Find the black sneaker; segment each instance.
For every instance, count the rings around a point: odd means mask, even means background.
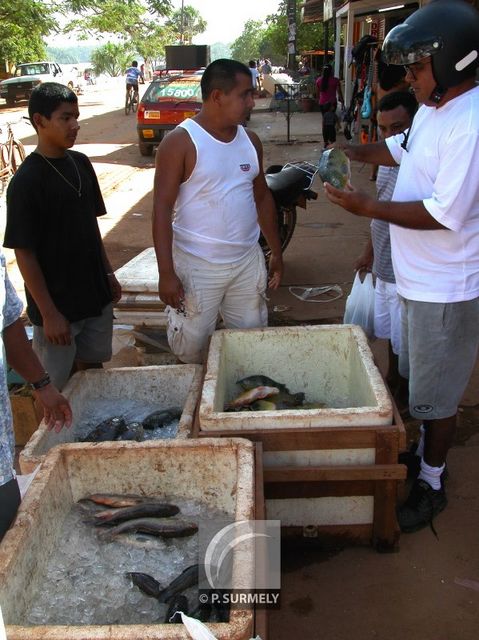
[[[433,518],[446,508],[447,504],[447,499],[443,485],[440,490],[435,490],[426,482],[422,480],[416,480],[406,501],[398,510],[397,515],[400,528],[403,533],[411,533],[419,530],[429,525],[435,536],[438,537],[433,525]]]

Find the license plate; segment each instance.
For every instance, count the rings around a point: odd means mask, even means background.
[[[153,130],[149,130],[147,129],[142,131],[143,137],[146,138],[151,139],[155,137],[155,134]]]
[[[145,119],[161,119],[161,112],[159,111],[145,111],[144,114]]]
[[[185,119],[188,118],[194,117],[197,113],[196,111],[185,111],[184,114],[183,113]]]

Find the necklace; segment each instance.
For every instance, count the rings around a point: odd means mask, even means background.
[[[82,185],[80,172],[79,171],[77,165],[73,159],[70,154],[66,153],[66,155],[70,160],[75,168],[76,173],[78,178],[78,188],[73,184],[54,166],[54,164],[49,161],[48,158],[38,151],[35,151],[36,154],[40,155],[55,172],[76,192],[79,198],[81,198],[81,191]]]

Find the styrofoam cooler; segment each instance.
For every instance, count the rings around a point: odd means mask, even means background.
[[[190,637],[182,624],[114,625],[79,625],[65,626],[25,624],[26,612],[38,588],[49,590],[47,585],[39,584],[42,573],[57,544],[64,520],[75,502],[93,493],[130,493],[202,502],[225,513],[235,521],[254,519],[255,485],[254,444],[242,439],[205,439],[138,443],[101,443],[93,447],[83,443],[57,447],[49,453],[22,503],[15,522],[0,545],[0,601],[9,640],[185,640]],[[247,640],[253,635],[253,610],[231,609],[229,623],[212,623],[207,625],[218,640]],[[232,585],[245,583],[254,565],[253,553],[247,555],[234,552]]]
[[[298,428],[327,426],[331,427],[373,425],[383,426],[392,424],[392,404],[383,380],[375,364],[364,333],[359,327],[352,325],[323,325],[317,326],[275,327],[249,330],[222,330],[215,332],[211,340],[201,398],[199,417],[201,430],[207,432],[234,430]],[[305,403],[318,402],[325,403],[325,408],[303,409],[299,406],[288,410],[224,412],[224,406],[241,392],[236,380],[255,374],[263,374],[287,386],[291,393],[305,392]]]
[[[168,366],[132,367],[105,369],[91,369],[76,373],[67,384],[63,392],[70,402],[73,413],[73,423],[70,429],[64,428],[58,433],[48,430],[43,421],[20,453],[19,464],[22,473],[31,473],[52,447],[74,441],[75,426],[88,411],[90,405],[99,400],[133,400],[146,403],[155,402],[160,409],[175,406],[182,407],[182,414],[179,421],[177,439],[184,439],[190,437],[195,408],[199,398],[201,382],[201,367],[197,365],[172,365]]]

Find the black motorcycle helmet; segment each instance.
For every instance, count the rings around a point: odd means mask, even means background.
[[[389,32],[384,41],[382,51],[383,60],[388,64],[399,65],[412,64],[431,55],[432,69],[437,85],[431,97],[437,103],[448,89],[455,86],[474,75],[479,63],[479,12],[464,0],[434,0],[429,4],[416,11],[401,24],[395,27]]]

